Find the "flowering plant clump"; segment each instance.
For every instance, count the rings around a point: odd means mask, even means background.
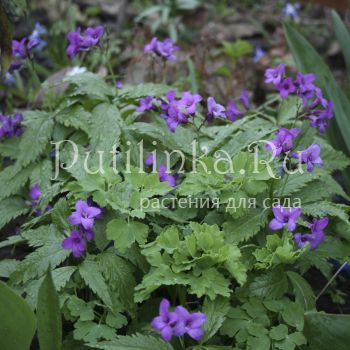
[[[319,311],[318,298],[326,290],[312,285],[313,276],[332,281],[333,263],[345,263],[349,256],[348,196],[332,174],[349,166],[349,159],[331,146],[323,135],[333,116],[333,104],[315,84],[317,75],[297,73],[295,79],[285,75],[287,67],[282,64],[265,71],[265,83],[274,85],[275,92],[261,105],[255,106],[247,90],[226,100],[184,87],[152,83],[145,83],[134,86],[83,70],[63,77],[65,92],[38,108],[9,116],[1,114],[0,151],[3,165],[0,175],[1,228],[13,227],[14,234],[0,243],[0,249],[11,247],[8,257],[0,262],[0,275],[15,292],[16,301],[23,303],[23,312],[38,318],[38,338],[40,344],[55,344],[50,348],[61,348],[62,322],[65,330],[62,348],[169,350],[262,349],[292,350],[315,344],[320,334],[343,329],[344,318]],[[72,58],[99,46],[106,29],[101,26],[69,32],[66,55]],[[143,50],[167,61],[173,61],[178,48],[170,39],[153,39]],[[30,39],[14,42],[13,57],[23,61],[43,35],[37,26]],[[23,247],[20,261],[10,254]]]

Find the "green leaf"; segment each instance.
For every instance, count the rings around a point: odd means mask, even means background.
[[[9,277],[16,269],[19,262],[18,260],[12,259],[2,259],[0,262],[0,277],[3,278],[9,278]]]
[[[349,330],[350,328],[350,315],[342,315],[328,314],[321,312],[307,312],[305,315],[305,324],[304,333],[308,341],[310,350],[327,350],[331,349],[342,350],[349,350],[350,334]]]
[[[204,271],[199,277],[193,278],[189,278],[190,288],[190,293],[196,294],[199,298],[200,297],[207,295],[212,301],[219,295],[226,297],[229,297],[231,293],[231,289],[229,287],[230,281],[227,279],[219,272],[215,268],[211,268]]]
[[[54,123],[52,116],[48,113],[40,111],[29,111],[25,113],[25,122],[26,128],[24,133],[21,137],[19,147],[19,155],[17,161],[22,167],[26,166],[37,159],[45,149],[51,137],[53,131]]]
[[[151,83],[147,83],[143,84],[140,84],[136,86],[134,85],[125,85],[123,89],[119,90],[118,97],[118,99],[136,99],[147,96],[164,97],[166,93],[167,93],[169,89],[168,85],[157,84]]]
[[[102,273],[109,284],[110,288],[115,289],[120,299],[120,301],[125,307],[128,312],[132,313],[135,308],[134,297],[132,292],[129,292],[134,289],[136,283],[135,279],[133,275],[133,270],[131,264],[122,258],[114,254],[113,251],[109,250],[102,253],[98,255],[97,260],[99,264],[99,269]]]
[[[74,338],[78,340],[83,340],[86,342],[96,342],[100,339],[104,339],[111,340],[116,338],[116,333],[114,329],[104,324],[100,324],[90,321],[79,321],[74,324],[75,329],[74,332]]]
[[[28,206],[22,198],[18,197],[13,197],[2,200],[0,203],[0,210],[1,214],[0,219],[0,229],[1,229],[8,223],[13,219],[28,212],[30,208]]]
[[[130,336],[120,336],[117,340],[111,341],[100,342],[95,344],[90,344],[91,347],[100,349],[109,350],[173,350],[173,347],[169,344],[158,338],[153,337],[139,334],[137,334]]]
[[[100,75],[94,74],[90,72],[86,72],[74,75],[66,77],[63,81],[75,85],[75,89],[73,91],[72,95],[89,95],[103,100],[107,100],[107,97],[113,95],[113,88],[106,83]]]
[[[258,233],[261,227],[265,224],[266,220],[266,215],[265,218],[261,209],[251,209],[248,214],[236,220],[229,220],[223,224],[224,228],[225,235],[229,243],[236,243],[245,241],[254,236]]]
[[[3,350],[29,350],[31,342],[36,330],[36,319],[34,313],[24,299],[22,298],[4,283],[0,281],[0,348]]]
[[[304,326],[304,310],[302,306],[297,302],[291,302],[282,310],[281,315],[285,323],[293,327],[297,328],[297,330],[302,331]]]
[[[207,318],[204,324],[204,329],[205,335],[203,340],[204,342],[208,340],[213,337],[220,328],[225,320],[230,307],[228,299],[222,297],[218,297],[213,301],[206,299],[205,303],[204,303],[202,311],[206,314]]]
[[[14,165],[10,165],[0,172],[0,183],[7,185],[0,188],[0,200],[1,200],[19,192],[20,189],[25,185],[27,181],[30,177],[32,172],[36,165],[33,164],[23,169],[16,164]]]
[[[87,112],[80,104],[76,104],[59,111],[55,116],[56,121],[62,124],[67,127],[72,127],[76,129],[79,129],[89,134],[91,126],[91,113]]]
[[[82,321],[92,321],[95,319],[94,308],[94,303],[92,302],[87,303],[83,300],[74,295],[72,295],[66,304],[72,316],[77,317]]]
[[[49,268],[39,290],[37,310],[38,326],[38,335],[40,350],[61,350],[62,342],[62,322],[58,296],[52,277],[51,273]]]
[[[149,230],[148,226],[139,222],[133,221],[128,222],[123,219],[114,219],[108,223],[107,228],[107,238],[114,241],[115,247],[119,249],[123,252],[128,248],[136,241],[141,245],[146,242],[147,236]]]
[[[20,262],[17,269],[11,277],[16,283],[20,281],[25,282],[36,277],[40,277],[44,275],[50,265],[54,268],[59,265],[70,255],[70,251],[61,248],[61,242],[64,237],[53,224],[49,226],[43,226],[35,230],[31,230],[27,231],[22,234],[26,239],[29,239],[29,243],[31,246],[40,247],[26,256],[25,259]]]
[[[350,81],[350,45],[349,47],[350,40],[350,36],[349,32],[347,28],[335,10],[332,10],[332,19],[334,31],[341,48],[344,58],[346,66],[348,81]]]
[[[296,297],[296,301],[303,306],[305,310],[310,310],[315,308],[315,296],[311,287],[309,284],[302,276],[295,272],[291,271],[286,271],[287,275],[293,287],[293,290]]]
[[[249,290],[252,296],[255,296],[263,298],[278,299],[282,297],[286,293],[288,289],[288,281],[283,269],[275,269],[255,278],[253,282],[249,285]]]
[[[113,308],[112,303],[107,284],[101,274],[101,271],[97,262],[93,260],[92,256],[87,256],[84,261],[79,267],[79,272],[81,276],[85,282],[91,289],[105,304],[107,306],[112,309]]]
[[[105,152],[104,157],[105,159],[108,154],[111,159],[112,155],[113,147],[114,146],[118,147],[121,130],[120,124],[121,120],[120,113],[116,106],[111,104],[105,103],[101,103],[94,108],[92,112],[91,118],[92,118],[90,135],[91,141],[91,149],[92,155],[98,152]]]

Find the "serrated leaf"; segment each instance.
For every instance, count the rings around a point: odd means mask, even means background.
[[[229,220],[224,223],[224,229],[225,235],[227,239],[230,243],[236,243],[240,242],[245,241],[257,234],[262,226],[266,223],[266,216],[265,218],[261,209],[251,209],[248,214],[236,220]]]
[[[96,74],[89,72],[82,73],[66,77],[63,81],[76,85],[72,95],[89,95],[103,100],[107,100],[108,96],[113,96],[113,87],[109,86],[103,79],[102,77]]]
[[[125,85],[118,93],[118,99],[136,99],[147,96],[164,97],[168,91],[169,90],[169,86],[160,84],[148,83],[143,83],[145,84],[140,84],[136,86],[132,85]]]
[[[71,106],[59,111],[55,116],[56,121],[62,124],[67,127],[71,127],[77,129],[79,129],[89,134],[91,126],[91,113],[87,111],[79,104],[74,104],[76,105]]]
[[[221,297],[219,297],[212,301],[207,298],[203,306],[203,312],[207,315],[206,321],[204,324],[204,329],[205,335],[203,341],[207,341],[215,335],[222,325],[225,319],[230,307],[228,299]]]
[[[18,164],[24,167],[36,160],[45,149],[48,144],[52,134],[54,125],[54,120],[50,114],[42,111],[29,111],[25,113],[26,128],[24,133],[21,137],[19,148],[19,155],[17,160]]]
[[[79,272],[81,276],[85,282],[91,289],[105,304],[107,306],[112,309],[112,302],[111,297],[109,293],[107,285],[101,274],[98,263],[94,261],[92,257],[87,257],[84,261],[79,267]]]
[[[18,268],[11,277],[16,284],[20,281],[25,282],[34,278],[43,276],[50,265],[54,268],[59,265],[70,255],[70,251],[61,248],[61,243],[64,237],[57,229],[54,225],[46,226],[38,230],[38,237],[32,237],[30,242],[33,246],[38,247],[35,251],[29,254],[18,264]],[[28,237],[24,234],[23,234],[26,239]],[[31,233],[36,231],[27,231]]]
[[[110,350],[174,350],[170,343],[167,343],[162,340],[158,338],[153,337],[140,334],[136,334],[131,336],[121,336],[116,340],[108,342],[108,341],[92,344],[88,344],[91,346],[99,349]]]
[[[1,200],[19,192],[19,191],[26,183],[30,177],[33,170],[34,170],[35,166],[34,164],[30,165],[23,169],[15,164],[16,165],[11,165],[7,167],[2,171],[0,173],[0,183],[7,185],[5,186],[1,186],[0,191],[0,200]]]
[[[116,338],[115,330],[107,325],[90,321],[79,321],[74,324],[75,329],[74,332],[74,338],[78,340],[83,340],[86,342],[95,342],[101,339],[105,339],[110,340]]]
[[[296,297],[296,301],[298,301],[304,308],[306,310],[314,309],[315,307],[315,296],[311,287],[309,284],[302,276],[295,272],[291,271],[287,271],[286,273],[293,287],[293,290]]]
[[[0,221],[0,229],[1,229],[8,223],[15,218],[28,212],[30,209],[23,199],[20,197],[10,197],[12,198],[7,198],[1,201],[0,204],[0,214],[1,212]]]
[[[108,283],[111,288],[116,290],[121,302],[129,312],[133,312],[135,308],[134,297],[130,291],[134,289],[136,282],[133,275],[133,271],[131,265],[127,261],[120,257],[114,254],[110,250],[98,255],[99,270],[101,271]]]
[[[255,296],[262,298],[273,299],[278,299],[282,297],[286,293],[288,289],[288,282],[287,278],[282,269],[275,269],[255,278],[253,282],[249,286],[250,295]]]

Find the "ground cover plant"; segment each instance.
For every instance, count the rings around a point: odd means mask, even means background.
[[[4,235],[1,240],[0,283],[0,349],[34,349],[182,350],[255,349],[348,349],[350,318],[344,307],[326,312],[320,301],[329,292],[336,306],[345,304],[347,296],[336,284],[337,278],[346,272],[350,255],[349,196],[346,191],[346,170],[350,163],[346,147],[343,153],[328,135],[334,124],[341,128],[344,116],[339,114],[346,98],[339,88],[325,84],[323,73],[308,68],[297,60],[297,68],[290,62],[276,62],[265,67],[260,84],[269,92],[263,102],[255,102],[251,91],[244,88],[225,98],[209,92],[197,82],[195,72],[189,85],[173,80],[174,70],[184,65],[193,73],[193,60],[181,61],[182,42],[166,35],[153,35],[142,43],[142,59],[150,63],[149,80],[136,84],[121,81],[113,65],[113,36],[103,24],[75,27],[58,38],[65,45],[60,53],[74,67],[54,79],[41,80],[46,72],[40,68],[50,45],[50,32],[38,23],[29,36],[12,39],[10,53],[2,46],[2,72],[7,100],[0,117],[0,209],[0,227]],[[252,51],[244,41],[225,44],[219,49],[232,65],[239,65],[239,58]],[[300,54],[293,39],[297,32],[290,24],[285,24],[286,36],[296,56]],[[290,4],[283,9],[295,21],[298,7]],[[230,80],[234,75],[221,66],[218,72]],[[96,62],[107,68],[104,76],[95,70]],[[178,18],[176,7],[172,6],[176,18],[169,22],[169,32]],[[11,17],[2,7],[2,22]],[[165,11],[167,4],[151,11]],[[190,10],[198,5],[191,2]],[[148,14],[140,13],[139,20]]]

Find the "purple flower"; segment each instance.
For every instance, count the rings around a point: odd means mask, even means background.
[[[312,172],[316,164],[318,166],[323,166],[323,162],[320,156],[321,149],[319,145],[317,144],[313,144],[303,151],[299,152],[299,156],[302,163],[307,165],[307,170],[308,172]],[[293,155],[294,158],[297,158],[297,156]]]
[[[182,93],[182,98],[177,102],[179,108],[180,106],[180,110],[188,114],[195,114],[196,112],[196,104],[202,101],[202,97],[198,94],[193,95],[189,92],[187,91]]]
[[[172,40],[169,37],[162,42],[158,41],[156,50],[159,55],[165,59],[171,61],[175,61],[176,59],[176,55],[175,57],[174,52],[179,51],[179,48],[173,44]]]
[[[297,233],[295,234],[294,235],[294,240],[299,248],[303,248],[305,245],[309,244],[310,248],[310,250],[312,250],[316,249],[319,243],[318,239],[316,239],[315,235],[311,234],[303,234]]]
[[[147,110],[151,110],[153,107],[153,96],[146,96],[145,98],[141,98],[139,101],[140,105],[136,109],[137,112],[143,112]]]
[[[233,122],[237,120],[239,118],[243,116],[243,114],[238,107],[235,99],[229,101],[227,106],[226,109],[226,117],[230,119],[231,122]]]
[[[78,230],[73,230],[70,235],[70,236],[64,239],[61,244],[62,248],[73,251],[72,252],[73,256],[78,258],[82,256],[86,249],[86,242],[81,232],[77,231]]]
[[[42,194],[42,193],[38,184],[34,184],[34,185],[30,187],[29,196],[33,202],[37,202],[40,198]]]
[[[181,306],[177,306],[174,312],[169,311],[170,304],[167,299],[163,299],[160,304],[159,312],[159,316],[155,317],[151,324],[154,329],[160,332],[162,337],[165,341],[169,342],[173,336],[179,337],[188,334],[192,338],[197,341],[201,340],[204,335],[202,327],[206,320],[206,315],[200,312],[190,313],[185,308]]]
[[[153,165],[154,161],[155,161],[155,157],[153,153],[151,152],[149,153],[148,154],[144,163],[145,163],[145,165],[149,166]]]
[[[122,89],[123,87],[123,82],[119,80],[116,82],[116,85],[117,89]]]
[[[310,121],[310,126],[314,128],[317,128],[321,134],[325,133],[328,126],[328,120],[332,118],[333,118],[333,108],[334,104],[331,100],[329,103],[328,101],[327,107],[323,110],[314,110],[311,115],[307,116]]]
[[[329,221],[328,217],[324,217],[319,219],[314,219],[314,220],[309,226],[311,230],[312,233],[320,232],[324,230],[328,224],[329,222]]]
[[[315,87],[314,91],[315,95],[315,99],[313,103],[311,104],[310,108],[313,109],[318,107],[321,106],[324,108],[327,108],[329,103],[323,96],[322,90],[320,88],[316,87]]]
[[[15,58],[25,59],[27,55],[27,50],[26,43],[27,45],[27,40],[28,39],[24,38],[19,41],[15,40],[12,40],[12,56]]]
[[[78,200],[75,205],[76,211],[71,214],[68,219],[69,223],[73,225],[82,225],[85,230],[92,230],[94,222],[94,218],[95,218],[102,213],[101,209],[93,206],[88,206],[90,205],[86,202],[82,200]]]
[[[92,27],[88,27],[85,32],[83,37],[82,44],[83,47],[88,49],[89,48],[92,46],[96,46],[99,42],[104,33],[104,27],[102,26],[98,26],[94,28]]]
[[[275,85],[279,84],[282,80],[283,75],[285,70],[285,64],[280,64],[275,68],[268,68],[265,72],[265,83],[267,84],[271,83]]]
[[[166,96],[165,100],[161,100],[161,103],[160,108],[162,109],[163,113],[162,117],[165,119],[167,118],[168,109],[169,109],[172,104],[177,105],[175,98],[176,98],[176,92],[173,90],[169,90],[166,95]]]
[[[185,308],[181,306],[176,306],[175,312],[178,316],[178,321],[174,328],[174,335],[179,336],[184,336],[182,335],[187,334],[196,341],[200,341],[204,335],[204,331],[203,331],[202,327],[206,320],[206,315],[200,312],[190,313]]]
[[[34,37],[33,37],[29,39],[27,47],[28,47],[28,52],[31,53],[33,49],[40,46],[41,42],[40,38]]]
[[[71,58],[75,57],[78,53],[82,51],[82,46],[81,48],[82,42],[82,37],[80,33],[80,29],[79,27],[76,31],[70,32],[67,35],[67,37],[69,44],[66,50],[66,52],[69,58]]]
[[[237,100],[241,102],[241,103],[247,111],[248,109],[249,111],[250,105],[248,92],[247,90],[243,90],[239,96],[238,95]]]
[[[21,68],[23,64],[23,61],[15,60],[16,61],[12,61],[8,70],[8,73],[12,74],[15,71]]]
[[[295,92],[296,90],[296,88],[292,79],[293,78],[288,77],[286,78],[276,85],[276,87],[279,92],[282,99],[286,99],[289,95],[290,94]]]
[[[180,111],[177,105],[178,104],[172,103],[169,107],[166,115],[163,114],[162,117],[166,119],[168,127],[171,132],[175,132],[177,128],[180,124],[184,124],[188,122],[188,118],[185,114]]]
[[[79,27],[76,31],[68,33],[67,37],[69,44],[66,50],[68,57],[72,58],[80,52],[84,51],[88,51],[92,46],[96,46],[99,42],[104,33],[104,26],[97,26],[96,28],[88,27],[83,36]]]
[[[294,83],[296,87],[299,91],[300,93],[304,93],[308,91],[312,91],[316,88],[315,87],[313,83],[316,77],[315,74],[310,73],[308,74],[303,74],[299,72],[298,72]]]
[[[211,120],[212,119],[218,117],[226,118],[225,111],[225,107],[217,103],[213,97],[209,97],[207,101],[207,107],[208,111],[207,115],[207,119]]]
[[[159,311],[159,316],[155,317],[152,322],[151,325],[155,330],[159,331],[162,337],[166,342],[170,341],[174,334],[174,327],[176,324],[178,320],[178,316],[175,312],[171,312],[169,311],[170,303],[167,299],[163,299],[160,304]]]
[[[173,61],[176,60],[176,55],[175,57],[174,52],[179,51],[179,48],[173,44],[172,40],[169,38],[165,39],[162,43],[159,39],[155,37],[153,38],[152,38],[151,42],[145,45],[144,50],[145,53],[149,53],[152,52],[158,56],[159,56],[167,60]]]
[[[276,231],[274,230],[279,230],[283,228],[285,226],[287,226],[289,231],[294,231],[296,227],[296,222],[299,217],[301,214],[301,209],[299,208],[287,208],[279,206],[276,206],[272,208],[272,210],[275,217],[275,218],[270,221],[269,226],[270,229]]]
[[[176,186],[176,177],[173,175],[168,174],[166,165],[160,165],[158,170],[159,178],[160,182],[168,182],[169,186],[174,187]]]
[[[306,234],[302,234],[298,233],[294,235],[294,239],[298,247],[300,248],[304,247],[308,242],[311,250],[312,250],[316,249],[319,245],[319,244],[323,242],[325,236],[323,231],[328,224],[329,220],[327,217],[324,217],[320,219],[315,219],[309,226],[311,230],[311,233]]]
[[[0,121],[1,125],[0,130],[0,139],[6,137],[13,138],[11,137],[17,136],[21,136],[23,132],[22,126],[21,124],[23,120],[23,117],[21,113],[16,113],[12,116],[0,115]]]
[[[144,52],[146,53],[155,52],[156,50],[157,45],[158,41],[158,38],[154,37],[153,37],[151,41],[147,44],[144,47]]]
[[[267,151],[268,150],[272,150],[273,151],[275,156],[279,156],[282,152],[286,153],[292,150],[293,146],[293,141],[295,137],[297,137],[300,132],[300,128],[285,129],[287,128],[280,128],[276,133],[276,138],[273,140],[269,141],[269,142],[266,146]]]
[[[299,16],[298,11],[300,7],[300,4],[296,3],[297,4],[287,3],[282,10],[282,15],[286,17],[292,18],[295,21],[299,21]]]

